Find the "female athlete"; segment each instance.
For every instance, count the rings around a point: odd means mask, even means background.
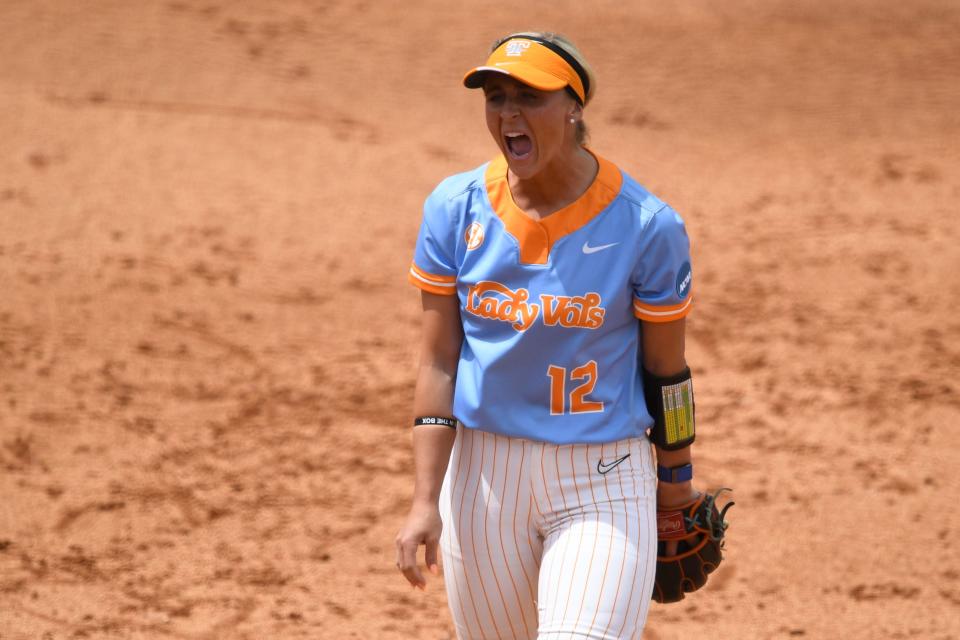
[[[459,638],[640,638],[651,598],[657,555],[656,507],[686,504],[697,495],[692,486],[693,396],[684,350],[684,322],[692,301],[689,242],[680,216],[609,161],[585,146],[584,110],[597,88],[588,62],[568,39],[549,33],[515,33],[498,41],[485,64],[466,73],[464,85],[484,91],[487,126],[500,152],[494,160],[476,169],[445,179],[427,199],[409,279],[422,290],[423,332],[414,403],[415,486],[412,507],[396,539],[398,568],[412,585],[423,589],[427,583],[417,563],[418,547],[425,545],[425,566],[436,575],[440,548],[450,609]]]

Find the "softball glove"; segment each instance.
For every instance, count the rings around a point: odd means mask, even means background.
[[[684,594],[698,590],[706,584],[708,576],[721,564],[725,533],[728,525],[724,520],[725,513],[735,503],[729,502],[719,511],[716,505],[716,500],[720,493],[728,489],[721,489],[712,495],[705,493],[690,503],[677,507],[657,510],[658,554],[653,600],[662,603],[678,602],[684,598]],[[666,541],[678,540],[677,555],[665,556]]]

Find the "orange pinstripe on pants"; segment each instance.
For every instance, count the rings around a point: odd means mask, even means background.
[[[605,444],[549,445],[460,427],[441,495],[441,513],[444,524],[441,547],[448,600],[459,639],[467,640],[506,639],[552,640],[583,639],[607,640],[640,638],[649,607],[655,568],[655,482],[651,450],[646,437]]]

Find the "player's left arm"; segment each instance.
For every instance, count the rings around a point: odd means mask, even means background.
[[[685,356],[685,317],[671,322],[652,322],[642,321],[642,340],[643,366],[646,371],[659,377],[672,377],[684,371],[687,367]],[[688,503],[697,496],[691,480],[674,483],[658,482],[658,506],[669,507]],[[692,462],[691,445],[678,450],[667,450],[656,446],[658,464],[667,467],[676,467]]]

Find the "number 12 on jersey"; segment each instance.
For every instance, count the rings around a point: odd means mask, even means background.
[[[597,362],[592,360],[583,365],[572,369],[569,373],[570,381],[584,381],[571,389],[568,397],[566,390],[567,386],[568,372],[566,368],[554,365],[550,365],[547,370],[547,374],[550,379],[550,409],[551,415],[562,415],[568,412],[572,414],[602,412],[604,407],[603,402],[588,400],[584,398],[593,391],[597,380]]]

